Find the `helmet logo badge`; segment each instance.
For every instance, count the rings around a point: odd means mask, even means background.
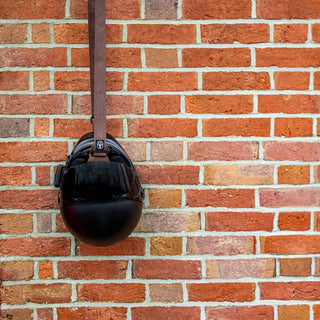
[[[102,140],[97,140],[96,143],[96,149],[99,150],[103,150],[104,148],[104,141]]]

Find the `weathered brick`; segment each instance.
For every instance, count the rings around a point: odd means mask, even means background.
[[[31,309],[6,309],[2,308],[4,309],[0,310],[0,319],[18,319],[29,320],[33,320],[33,310]]]
[[[145,5],[145,18],[148,19],[154,20],[161,19],[168,19],[172,20],[177,19],[178,0],[146,0]]]
[[[310,258],[281,258],[280,260],[279,258],[280,264],[280,275],[283,276],[288,276],[301,277],[310,276],[311,274],[311,269],[312,259]]]
[[[206,0],[185,0],[183,4],[182,10],[184,19],[232,19],[247,18],[251,18],[251,2],[248,0],[242,0],[238,1],[234,0],[220,0],[216,1]]]
[[[41,308],[43,309],[38,309],[37,312],[38,320],[53,320],[54,315],[53,314],[53,309],[51,308]]]
[[[292,72],[280,71],[274,73],[275,89],[278,90],[308,90],[309,88],[309,84],[310,74],[307,72]]]
[[[214,160],[223,160],[227,161],[240,160],[255,160],[258,156],[258,147],[256,143],[252,142],[243,142],[237,141],[233,142],[217,141],[210,142],[204,141],[198,142],[192,142],[188,143],[188,159],[197,161]]]
[[[252,43],[256,43],[269,42],[269,28],[267,24],[206,24],[201,26],[201,42],[206,43],[233,43],[237,42],[249,44]]]
[[[135,260],[133,267],[133,278],[148,279],[201,279],[201,261],[189,260],[157,260]]]
[[[74,308],[62,307],[58,307],[57,310],[58,320],[84,320],[88,319],[102,320],[106,319],[121,320],[126,320],[127,318],[126,313],[127,315],[127,309],[123,307],[88,307],[80,307]]]
[[[0,167],[0,186],[22,186],[31,184],[31,167],[26,167],[20,166],[18,167]],[[0,123],[1,125],[1,120]]]
[[[59,278],[82,279],[124,279],[126,276],[126,271],[128,262],[120,260],[103,260],[97,261],[84,260],[80,261],[58,261],[58,270]]]
[[[28,33],[28,25],[26,24],[17,24],[3,23],[1,24],[0,25],[0,41],[2,44],[13,43],[24,43],[27,41]]]
[[[248,119],[238,118],[220,118],[216,119],[203,119],[203,134],[205,137],[236,136],[243,136],[248,137],[252,136],[267,137],[270,135],[270,119],[266,118],[252,118]]]
[[[177,320],[201,320],[201,314],[200,307],[178,307],[174,306],[170,307],[165,307],[159,306],[161,307],[132,307],[132,319],[135,320],[147,319],[158,320],[174,319]]]
[[[206,278],[214,278],[235,279],[248,277],[261,278],[273,278],[275,275],[275,259],[228,259],[220,259],[216,260],[206,260]]]
[[[145,299],[145,284],[139,283],[127,283],[107,284],[89,283],[84,284],[77,284],[78,301],[103,302],[128,302],[126,303],[135,302],[143,302]]]
[[[164,213],[147,213],[143,214],[137,227],[136,228],[136,232],[182,232],[184,231],[189,232],[196,231],[200,230],[200,217],[198,213],[186,213]]]
[[[159,284],[153,283],[149,285],[150,293],[150,301],[153,302],[167,302],[171,303],[176,302],[183,302],[183,293],[182,284],[178,283],[163,283]]]
[[[42,166],[40,167],[36,167],[36,182],[38,185],[45,186],[50,185],[50,167],[46,166]]]
[[[149,208],[153,209],[160,208],[177,208],[181,207],[182,201],[182,190],[180,189],[150,189],[148,190],[149,202]]]
[[[32,41],[35,43],[50,43],[51,38],[50,31],[50,25],[47,23],[42,23],[38,24],[33,24],[32,27]]]
[[[145,50],[146,62],[146,67],[151,68],[177,68],[178,66],[178,53],[176,49],[164,49],[146,48]]]
[[[5,138],[14,137],[12,138],[21,137],[28,137],[30,133],[30,121],[29,119],[9,118],[0,118],[0,136],[1,138]]]
[[[221,49],[213,48],[187,48],[182,50],[182,63],[183,67],[192,67],[190,68],[199,67],[246,67],[250,66],[251,62],[251,57],[249,48],[225,48]]]
[[[273,231],[273,225],[274,213],[262,212],[208,212],[205,214],[206,220],[206,230],[209,231],[258,231],[256,230]]]
[[[280,230],[292,230],[296,231],[309,230],[310,228],[310,212],[280,212],[279,215],[278,222],[278,226]]]
[[[260,290],[260,300],[303,300],[318,301],[320,297],[320,282],[311,281],[305,282],[265,282],[259,284]]]
[[[35,71],[33,74],[33,87],[35,91],[42,91],[49,90],[50,88],[50,76],[49,71]]]
[[[278,254],[318,254],[320,251],[320,243],[319,245],[320,236],[306,235],[289,235],[285,236],[279,235],[281,236],[261,236],[260,239],[261,249],[261,253],[265,254],[269,253]]]
[[[150,251],[151,255],[161,256],[168,255],[181,255],[182,253],[182,238],[180,237],[154,237],[150,238]]]
[[[1,245],[2,249],[1,256],[14,256],[18,255],[23,256],[34,256],[32,257],[41,256],[66,256],[70,254],[70,239],[66,238],[58,237],[46,237],[44,238],[19,238],[1,239]]]
[[[143,92],[148,91],[192,91],[198,89],[198,84],[197,73],[193,72],[134,72],[130,72],[128,82],[128,91],[141,91]]]
[[[200,254],[201,255],[205,254],[218,255],[230,255],[247,254],[251,254],[255,253],[255,241],[254,237],[250,236],[244,237],[246,236],[200,236],[196,237],[188,237],[187,242],[187,254],[196,255]]]
[[[195,25],[187,24],[172,25],[170,24],[132,24],[128,26],[128,43],[145,43],[150,44],[154,43],[171,44],[187,44],[196,42],[196,29]]]
[[[270,89],[270,81],[269,74],[265,72],[204,72],[203,75],[203,90],[220,90],[224,91],[233,90],[266,90]]]
[[[40,279],[53,279],[54,277],[53,262],[51,261],[40,261],[38,267],[38,275]]]
[[[151,95],[153,96],[148,96],[148,113],[151,114],[176,114],[180,112],[180,96],[176,95]]]
[[[28,280],[32,279],[34,274],[33,271],[33,261],[4,261],[0,262],[0,277],[1,281],[11,281]]]
[[[50,284],[33,284],[19,285],[7,286],[3,287],[1,295],[2,302],[10,305],[17,304],[24,304],[28,302],[41,303],[56,303],[71,302],[71,284],[57,283]]]
[[[182,160],[183,158],[183,142],[181,141],[153,141],[149,143],[151,147],[150,156],[150,160],[153,161],[175,161]]]
[[[313,134],[313,119],[309,118],[278,118],[276,119],[275,120],[275,128],[274,130],[275,136],[293,137],[302,136],[306,137],[308,136],[312,136]]]
[[[0,19],[60,19],[65,18],[65,0],[39,0],[36,2],[32,0],[21,1],[13,2],[9,0],[2,0],[1,6]]]
[[[309,306],[307,305],[279,305],[278,308],[278,319],[281,320],[291,319],[304,320],[309,320],[309,313],[310,315]]]
[[[210,301],[221,302],[225,301],[236,302],[246,302],[253,301],[255,297],[255,283],[193,283],[187,284],[188,296],[188,301]]]
[[[243,306],[219,307],[207,307],[206,310],[207,320],[214,320],[218,319],[231,320],[237,319],[238,320],[274,320],[274,313],[273,306],[266,306],[260,305],[258,306],[247,306],[241,307]]]
[[[288,43],[303,43],[307,41],[308,37],[308,25],[306,24],[280,24],[274,26],[274,40],[275,42]]]
[[[8,214],[1,214],[0,217],[0,233],[3,234],[22,234],[31,233],[33,230],[33,218],[32,214],[18,214],[10,213]]]
[[[247,114],[253,112],[253,100],[252,96],[244,95],[195,95],[191,96],[185,96],[185,107],[187,113],[211,113],[215,114],[219,113],[230,114]]]
[[[186,190],[186,202],[188,206],[193,207],[207,207],[205,206],[214,207],[242,208],[254,208],[254,190],[250,189],[215,189],[192,189]]]
[[[41,213],[37,213],[37,231],[41,233],[48,233],[52,232],[52,215],[49,211],[49,213],[45,212],[39,212]]]
[[[2,71],[0,74],[0,90],[7,91],[16,91],[29,90],[29,72],[27,71]]]
[[[278,169],[278,184],[308,184],[310,180],[310,167],[308,166],[279,166]]]

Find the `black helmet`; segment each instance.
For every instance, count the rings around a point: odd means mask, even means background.
[[[98,161],[88,162],[90,151],[94,142],[93,132],[83,136],[76,145],[68,158],[65,166],[60,165],[56,173],[55,186],[60,187],[59,198],[59,203],[63,219],[68,229],[74,236],[85,243],[97,246],[105,246],[117,243],[125,238],[133,231],[140,219],[144,194],[134,167],[129,157],[117,141],[111,135],[107,134],[106,144],[109,148],[109,161]]]

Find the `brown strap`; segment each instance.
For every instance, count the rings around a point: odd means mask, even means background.
[[[106,157],[109,150],[106,144],[106,44],[105,46],[106,33],[105,0],[88,0],[88,15],[89,37],[90,74],[91,93],[92,115],[92,121],[94,136],[94,142],[92,152],[93,157]]]

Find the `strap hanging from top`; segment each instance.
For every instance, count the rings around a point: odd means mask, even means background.
[[[91,94],[92,116],[92,121],[94,136],[94,142],[92,152],[93,157],[106,157],[109,150],[106,144],[106,48],[105,44],[106,38],[106,25],[105,8],[106,10],[105,0],[88,0],[88,17],[89,39],[90,74]]]

